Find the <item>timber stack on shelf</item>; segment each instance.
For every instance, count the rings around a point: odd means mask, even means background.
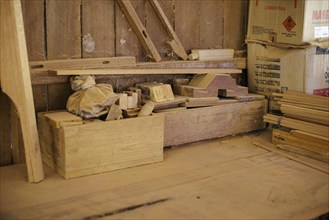
[[[273,93],[280,106],[280,109],[283,115],[279,116],[268,114],[264,116],[264,121],[278,126],[278,129],[273,129],[272,141],[278,148],[295,153],[310,157],[319,160],[329,163],[329,98],[327,97],[311,95],[298,92],[286,91],[282,94]]]

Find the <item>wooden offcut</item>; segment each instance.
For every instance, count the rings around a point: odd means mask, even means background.
[[[136,87],[140,88],[142,90],[142,94],[144,93],[146,97],[147,97],[152,101],[156,102],[160,102],[174,100],[174,95],[170,84],[163,84],[150,82],[146,82],[144,83],[140,83],[136,84]]]
[[[139,18],[137,14],[129,0],[117,0],[128,21],[135,32],[140,41],[148,55],[157,62],[161,61],[161,57],[149,36],[143,24]]]
[[[56,170],[59,174],[65,178],[71,178],[99,173],[151,163],[158,162],[163,160],[163,139],[164,119],[161,115],[145,117],[125,119],[116,121],[92,122],[79,125],[68,125],[58,128],[52,123],[49,123],[52,113],[45,114],[39,112],[38,119],[42,158],[45,163]],[[65,111],[60,114],[70,114]]]
[[[36,125],[34,106],[28,60],[24,30],[24,26],[22,16],[21,5],[21,1],[0,1],[0,39],[1,37],[0,46],[1,48],[0,53],[1,57],[0,68],[0,81],[3,92],[7,94],[15,104],[19,114],[21,122],[22,131],[28,176],[29,182],[40,182],[44,177],[43,169],[40,154],[40,148]]]
[[[234,55],[234,50],[232,49],[194,49],[196,50],[191,50],[191,54],[189,56],[189,60],[211,60],[232,59]]]
[[[234,80],[230,75],[226,74],[221,74],[210,73],[202,75],[197,75],[190,81],[188,85],[178,85],[174,86],[175,94],[185,96],[198,98],[207,97],[218,97],[218,95],[228,97],[239,96],[248,94],[248,88],[244,87],[238,86]]]

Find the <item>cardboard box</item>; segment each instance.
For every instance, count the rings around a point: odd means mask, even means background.
[[[323,48],[316,46],[310,46],[303,49],[285,49],[263,44],[253,43],[248,43],[248,83],[249,91],[269,96],[274,92],[281,92],[284,90],[289,90],[303,92],[316,95],[329,96],[329,48]]]
[[[329,1],[321,0],[251,0],[249,4],[249,18],[247,40],[259,40],[290,44],[297,45],[312,41],[329,37]]]
[[[163,160],[164,121],[164,117],[160,115],[127,119],[112,121],[91,120],[83,121],[78,117],[62,110],[61,112],[43,113],[38,113],[38,127],[41,150],[42,160],[49,166],[56,170],[59,174],[65,178],[72,178],[110,171],[113,170],[137,166],[150,163],[158,162]]]

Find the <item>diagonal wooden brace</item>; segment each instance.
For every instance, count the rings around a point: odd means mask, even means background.
[[[157,62],[161,61],[161,57],[156,48],[154,44],[150,38],[144,26],[140,20],[137,14],[129,0],[117,0],[117,1],[126,17],[131,26],[135,32],[137,36],[147,53]]]
[[[180,57],[184,60],[188,60],[188,56],[182,44],[172,27],[169,21],[161,7],[158,1],[159,0],[149,0],[150,3],[154,9],[160,19],[160,20],[167,32],[171,40],[170,40],[167,42],[170,46],[176,55]]]

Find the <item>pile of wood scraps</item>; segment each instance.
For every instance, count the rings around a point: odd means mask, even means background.
[[[264,121],[278,126],[278,129],[273,129],[272,142],[275,143],[278,148],[306,156],[315,159],[329,163],[329,98],[320,96],[310,95],[298,92],[286,91],[282,94],[273,93],[273,95],[280,105],[280,109],[283,115],[279,116],[268,114],[264,116]]]

